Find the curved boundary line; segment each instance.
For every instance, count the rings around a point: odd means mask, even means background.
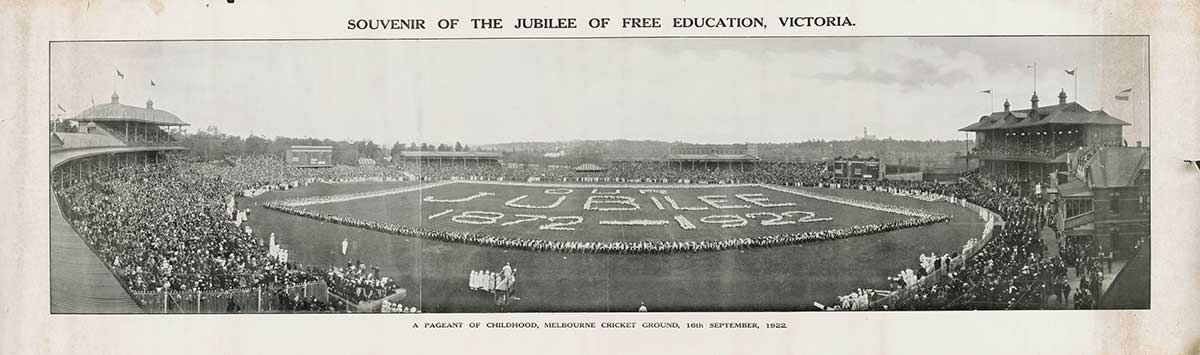
[[[777,190],[798,195],[861,208],[883,211],[912,216],[914,218],[884,223],[877,223],[814,231],[734,238],[687,241],[667,240],[611,241],[562,241],[527,238],[514,238],[473,233],[450,232],[419,227],[412,227],[357,218],[325,214],[300,208],[298,204],[289,204],[286,200],[267,202],[263,207],[281,212],[311,219],[400,236],[434,241],[510,249],[567,253],[623,254],[665,254],[691,252],[717,251],[802,244],[830,240],[843,239],[923,226],[948,220],[950,215],[871,202],[860,205],[852,200],[800,191]],[[438,186],[455,183],[451,181],[387,190],[380,194],[369,193],[364,195],[380,196],[419,190],[431,185]],[[759,184],[745,184],[740,186],[754,186],[775,190],[773,186]],[[345,201],[362,198],[363,193],[358,193]],[[890,224],[900,224],[896,227],[884,227]],[[897,211],[911,210],[910,214]],[[320,203],[309,201],[308,205]]]

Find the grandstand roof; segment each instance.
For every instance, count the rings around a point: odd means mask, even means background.
[[[95,105],[81,112],[68,120],[79,121],[110,122],[137,122],[169,126],[190,126],[172,113],[153,108],[153,102],[148,100],[146,108],[126,105],[119,103],[119,96],[115,92],[110,103]]]
[[[81,149],[70,150],[60,149],[52,150],[50,154],[51,168],[56,167],[66,162],[71,160],[106,154],[114,154],[159,151],[181,151],[187,149],[183,147],[155,146],[122,146],[118,147],[89,147]]]
[[[844,160],[851,161],[879,161],[879,159],[873,156],[869,157],[861,157],[856,154],[856,155],[849,157],[838,156],[833,160],[840,161]]]
[[[311,146],[299,145],[295,145],[287,148],[288,150],[297,151],[310,151],[314,150],[319,151],[332,151],[334,146]]]
[[[574,168],[574,171],[579,172],[598,172],[605,170],[599,166],[595,164],[589,163],[585,163],[579,165]]]
[[[696,161],[757,161],[761,159],[755,155],[747,154],[669,154],[666,159],[671,160]]]
[[[111,147],[126,146],[126,144],[114,137],[103,134],[54,132],[53,137],[61,142],[61,146],[57,146],[54,148],[63,149],[94,148],[97,147]]]
[[[499,159],[503,156],[501,152],[487,151],[461,151],[457,152],[451,151],[401,151],[400,156],[404,158],[439,158],[462,159]]]
[[[995,112],[981,117],[979,121],[958,130],[961,131],[980,131],[1014,129],[1054,124],[1095,125],[1116,125],[1125,126],[1131,124],[1111,116],[1102,110],[1090,111],[1075,102],[1037,108],[1036,112],[1031,109]]]

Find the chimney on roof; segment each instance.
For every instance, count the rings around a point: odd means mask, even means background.
[[[1006,99],[1003,104],[1004,112],[1010,112],[1010,102]]]
[[[146,103],[146,108],[149,109],[153,109],[153,101],[149,99],[148,99]]]
[[[113,104],[119,103],[119,95],[115,92],[114,92],[111,97],[111,103],[115,103]]]
[[[1059,104],[1065,104],[1067,99],[1067,95],[1064,90],[1060,89],[1060,93],[1058,94]]]
[[[1034,110],[1038,109],[1038,104],[1039,100],[1035,90],[1031,98],[1031,108]]]

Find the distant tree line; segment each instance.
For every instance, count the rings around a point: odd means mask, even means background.
[[[398,161],[401,151],[433,151],[450,152],[471,151],[475,149],[457,142],[452,145],[413,142],[406,145],[396,142],[389,149],[371,140],[348,141],[327,139],[282,137],[269,138],[256,135],[241,137],[220,132],[216,127],[211,126],[196,132],[182,135],[179,140],[194,155],[206,160],[214,160],[229,156],[255,154],[268,154],[282,157],[288,147],[296,145],[333,146],[333,161],[338,164],[356,164],[360,157],[370,158],[383,165],[389,159]],[[856,155],[879,158],[886,163],[925,167],[945,166],[951,163],[954,157],[967,151],[970,143],[965,140],[934,141],[880,139],[841,141],[813,140],[802,142],[757,144],[758,157],[768,161],[816,161]],[[578,140],[558,142],[520,142],[486,145],[478,149],[504,152],[504,161],[511,163],[573,166],[585,163],[607,164],[614,160],[627,160],[662,159],[669,153],[672,146],[683,142],[620,140]],[[552,157],[546,157],[546,153],[554,153]]]
[[[268,154],[283,157],[288,147],[301,145],[314,146],[333,146],[333,163],[351,165],[357,163],[359,158],[370,158],[381,164],[385,164],[388,159],[398,159],[401,151],[470,151],[470,147],[457,142],[453,145],[421,143],[411,143],[406,146],[398,142],[389,149],[370,140],[351,141],[313,138],[276,137],[272,138],[255,135],[244,137],[223,133],[213,125],[193,133],[186,133],[177,137],[182,146],[189,148],[189,154],[204,160],[217,160],[229,156]]]

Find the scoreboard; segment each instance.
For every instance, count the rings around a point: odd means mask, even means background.
[[[833,164],[828,166],[827,171],[836,177],[862,179],[883,180],[885,173],[885,166],[883,162],[878,159],[873,157],[867,158],[862,158],[856,156],[848,158],[839,157],[834,160]]]
[[[332,167],[333,146],[290,146],[285,153],[285,159],[288,164],[299,167]]]

